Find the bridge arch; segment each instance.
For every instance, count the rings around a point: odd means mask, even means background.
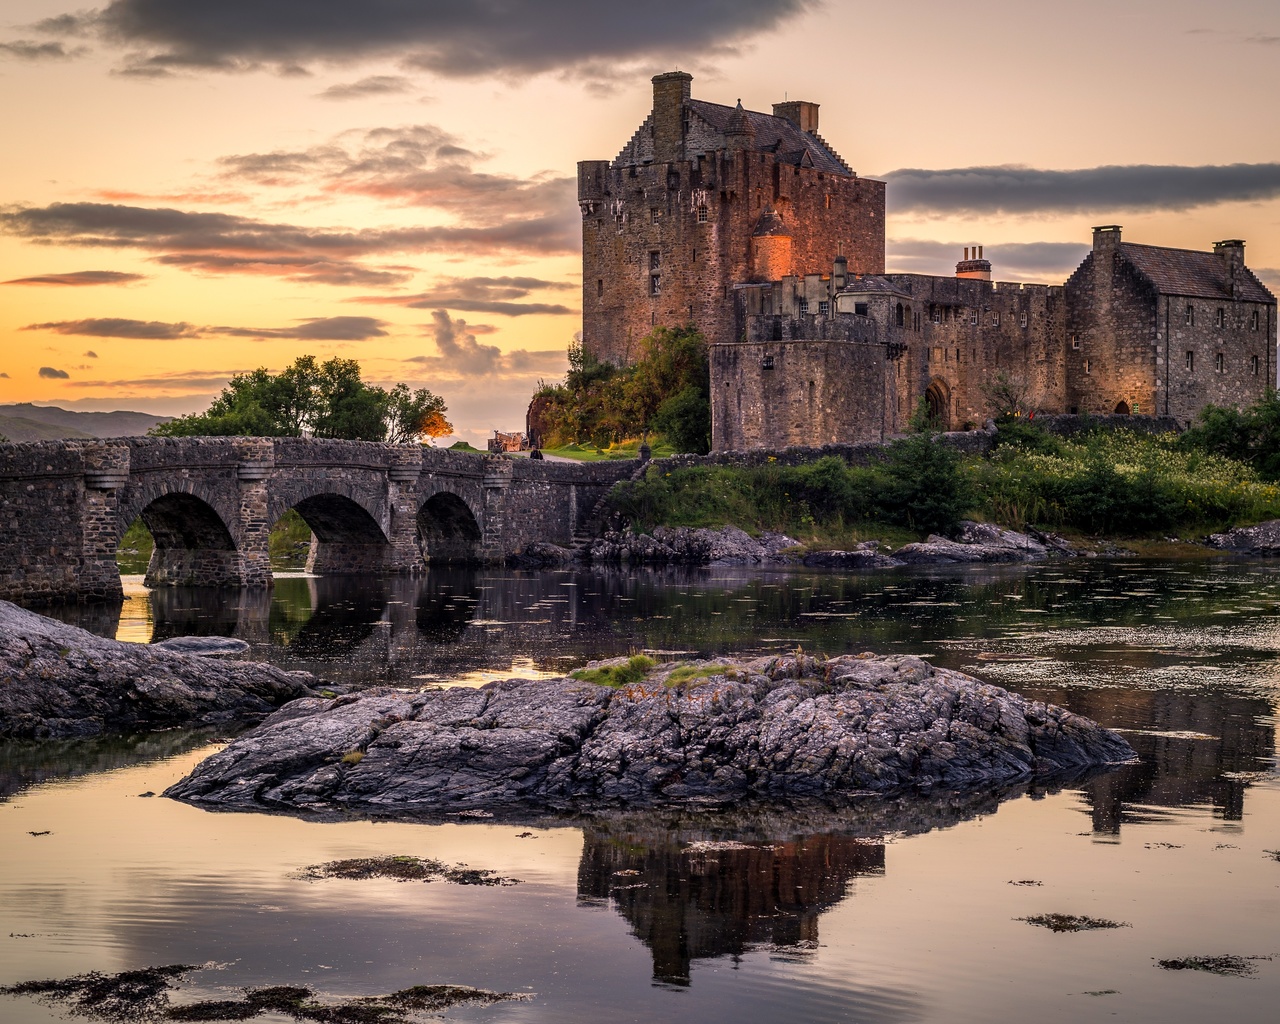
[[[424,559],[430,564],[466,564],[480,561],[483,533],[479,518],[464,498],[454,492],[441,490],[430,496],[419,508],[417,515],[418,543]]]
[[[242,556],[226,515],[211,502],[191,489],[173,489],[147,488],[122,505],[117,521],[117,543],[134,521],[140,518],[152,536],[154,547],[147,567],[145,579],[148,586],[223,586],[241,584],[243,577]]]
[[[351,493],[352,489],[336,487],[319,491],[290,489],[273,495],[268,502],[268,520],[272,526],[290,509],[295,510],[312,532],[312,542],[307,564],[308,571],[323,575],[351,574],[383,571],[388,565],[391,548],[385,529],[358,491]]]

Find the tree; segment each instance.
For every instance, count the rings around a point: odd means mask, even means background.
[[[1265,396],[1244,411],[1209,404],[1200,412],[1197,424],[1179,437],[1179,445],[1221,455],[1249,463],[1265,480],[1280,480],[1280,394],[1270,388]]]
[[[306,354],[275,376],[264,368],[234,376],[205,413],[188,415],[154,427],[150,433],[162,436],[308,436],[343,439],[404,442],[447,434],[453,429],[445,417],[445,401],[424,388],[412,393],[403,383],[389,391],[362,381],[358,362],[335,357],[319,364],[314,357]]]
[[[1002,369],[998,369],[983,381],[980,387],[995,420],[1019,417],[1032,411],[1029,399],[1031,390],[1025,377],[1011,374]]]

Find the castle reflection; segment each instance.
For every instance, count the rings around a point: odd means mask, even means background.
[[[691,840],[676,833],[634,834],[587,828],[578,878],[579,899],[609,902],[628,922],[634,935],[652,951],[654,980],[673,985],[688,985],[693,960],[740,955],[760,946],[799,951],[817,946],[819,916],[850,894],[851,883],[857,876],[884,873],[884,842],[828,833],[773,841]]]

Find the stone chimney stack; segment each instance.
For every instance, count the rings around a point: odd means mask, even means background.
[[[1104,226],[1097,226],[1093,228],[1093,247],[1094,251],[1105,250],[1111,250],[1117,248],[1121,241],[1121,225],[1106,225]]]
[[[964,248],[964,258],[956,264],[956,278],[991,281],[991,263],[983,258],[983,246],[973,246]]]
[[[656,162],[665,163],[675,162],[683,158],[685,124],[684,104],[691,96],[692,75],[676,71],[657,75],[652,79],[654,98],[652,114],[654,138],[654,158]]]
[[[797,126],[800,130],[810,133],[816,133],[818,129],[819,117],[819,104],[805,101],[788,101],[773,104],[773,110],[774,116],[782,118]]]
[[[1214,242],[1214,252],[1223,259],[1226,264],[1231,291],[1233,298],[1237,295],[1244,269],[1244,255],[1245,241],[1236,239]]]
[[[833,294],[843,290],[847,283],[848,279],[848,262],[846,257],[842,255],[838,255],[833,261],[833,266],[831,278],[831,291]]]

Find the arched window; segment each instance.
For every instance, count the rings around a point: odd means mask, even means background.
[[[899,302],[896,306],[896,327],[904,327],[904,306]]]

